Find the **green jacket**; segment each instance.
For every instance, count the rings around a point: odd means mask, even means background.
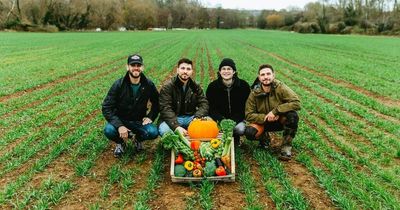
[[[254,123],[263,124],[265,116],[271,111],[276,115],[290,111],[295,111],[300,110],[300,102],[299,98],[293,90],[292,90],[282,82],[275,79],[271,85],[271,89],[270,93],[265,93],[262,89],[260,85],[257,85],[251,92],[248,98],[246,104],[245,115],[247,122]]]
[[[187,84],[188,88],[185,93],[185,97],[184,104],[180,103],[182,95],[182,83],[177,77],[173,77],[168,83],[164,85],[160,91],[160,116],[161,122],[165,121],[170,128],[174,130],[179,126],[177,121],[177,117],[181,111],[181,115],[193,115],[198,118],[207,116],[209,107],[208,102],[201,87],[192,80],[190,78]]]

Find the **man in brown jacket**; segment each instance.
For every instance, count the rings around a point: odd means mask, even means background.
[[[246,103],[246,111],[245,109],[246,120],[250,123],[260,124],[264,126],[264,135],[261,135],[260,142],[260,146],[265,148],[268,146],[270,138],[268,134],[269,131],[278,131],[283,130],[283,142],[281,150],[280,158],[284,160],[289,160],[291,157],[291,149],[292,141],[297,131],[299,118],[296,111],[300,110],[300,101],[296,93],[283,83],[275,78],[274,70],[272,66],[267,64],[264,64],[259,67],[258,76],[258,80],[251,92]],[[247,126],[245,132],[246,137],[249,139],[255,139],[257,129],[251,126]]]
[[[195,118],[199,118],[207,116],[208,110],[209,109],[208,102],[201,87],[192,80],[191,77],[193,73],[193,66],[192,61],[186,58],[183,58],[178,61],[177,76],[173,78],[166,84],[162,88],[160,92],[160,121],[162,122],[159,127],[159,132],[161,136],[171,130],[177,130],[186,135],[187,133],[187,129],[191,121]]]

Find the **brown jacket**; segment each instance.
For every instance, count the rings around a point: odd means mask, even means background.
[[[190,78],[187,84],[187,90],[184,97],[184,104],[181,104],[182,90],[182,83],[177,77],[173,77],[168,83],[164,85],[160,91],[160,117],[161,121],[165,121],[170,128],[174,130],[179,126],[177,120],[177,115],[193,115],[198,118],[202,117],[207,116],[209,107],[208,102],[201,87],[192,80]]]
[[[271,89],[270,93],[265,93],[260,85],[256,86],[251,92],[247,100],[246,105],[245,114],[247,122],[254,123],[263,124],[265,116],[271,111],[276,115],[290,111],[295,111],[300,110],[300,102],[299,98],[293,90],[292,90],[282,82],[275,79],[271,85]]]

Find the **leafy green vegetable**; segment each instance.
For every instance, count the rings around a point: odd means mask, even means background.
[[[200,147],[200,152],[201,156],[207,159],[208,160],[212,160],[214,157],[215,150],[212,147],[210,143],[211,142],[203,142]]]
[[[183,165],[175,165],[174,170],[174,175],[178,177],[184,177],[187,171],[186,170]]]
[[[216,166],[214,162],[215,161],[207,161],[204,169],[204,173],[206,177],[214,176],[215,174]]]
[[[162,144],[165,149],[173,149],[175,152],[184,154],[183,155],[185,160],[194,160],[194,155],[190,148],[190,143],[188,146],[186,143],[183,139],[180,138],[180,136],[175,134],[175,133],[171,131],[166,133],[162,136],[161,141]]]

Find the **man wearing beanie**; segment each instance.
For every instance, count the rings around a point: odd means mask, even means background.
[[[237,123],[234,129],[234,139],[236,145],[240,145],[240,136],[244,134],[245,128],[244,117],[245,119],[245,107],[246,101],[250,92],[250,88],[248,83],[238,77],[235,63],[232,59],[228,58],[224,58],[221,62],[218,69],[218,78],[210,83],[206,91],[206,95],[209,102],[209,112],[211,117],[216,121],[220,121],[223,119],[231,119]]]
[[[114,157],[120,157],[124,152],[124,146],[130,134],[136,134],[135,139],[136,149],[138,150],[142,149],[141,141],[151,139],[155,139],[158,135],[157,127],[152,123],[158,115],[159,111],[159,94],[153,82],[145,77],[143,73],[144,67],[142,57],[138,54],[128,56],[126,68],[127,70],[125,76],[115,81],[108,93],[102,104],[102,112],[107,121],[104,131],[105,136],[110,140],[116,142],[116,147],[114,151]],[[151,103],[151,110],[147,113],[147,105],[149,100]]]

